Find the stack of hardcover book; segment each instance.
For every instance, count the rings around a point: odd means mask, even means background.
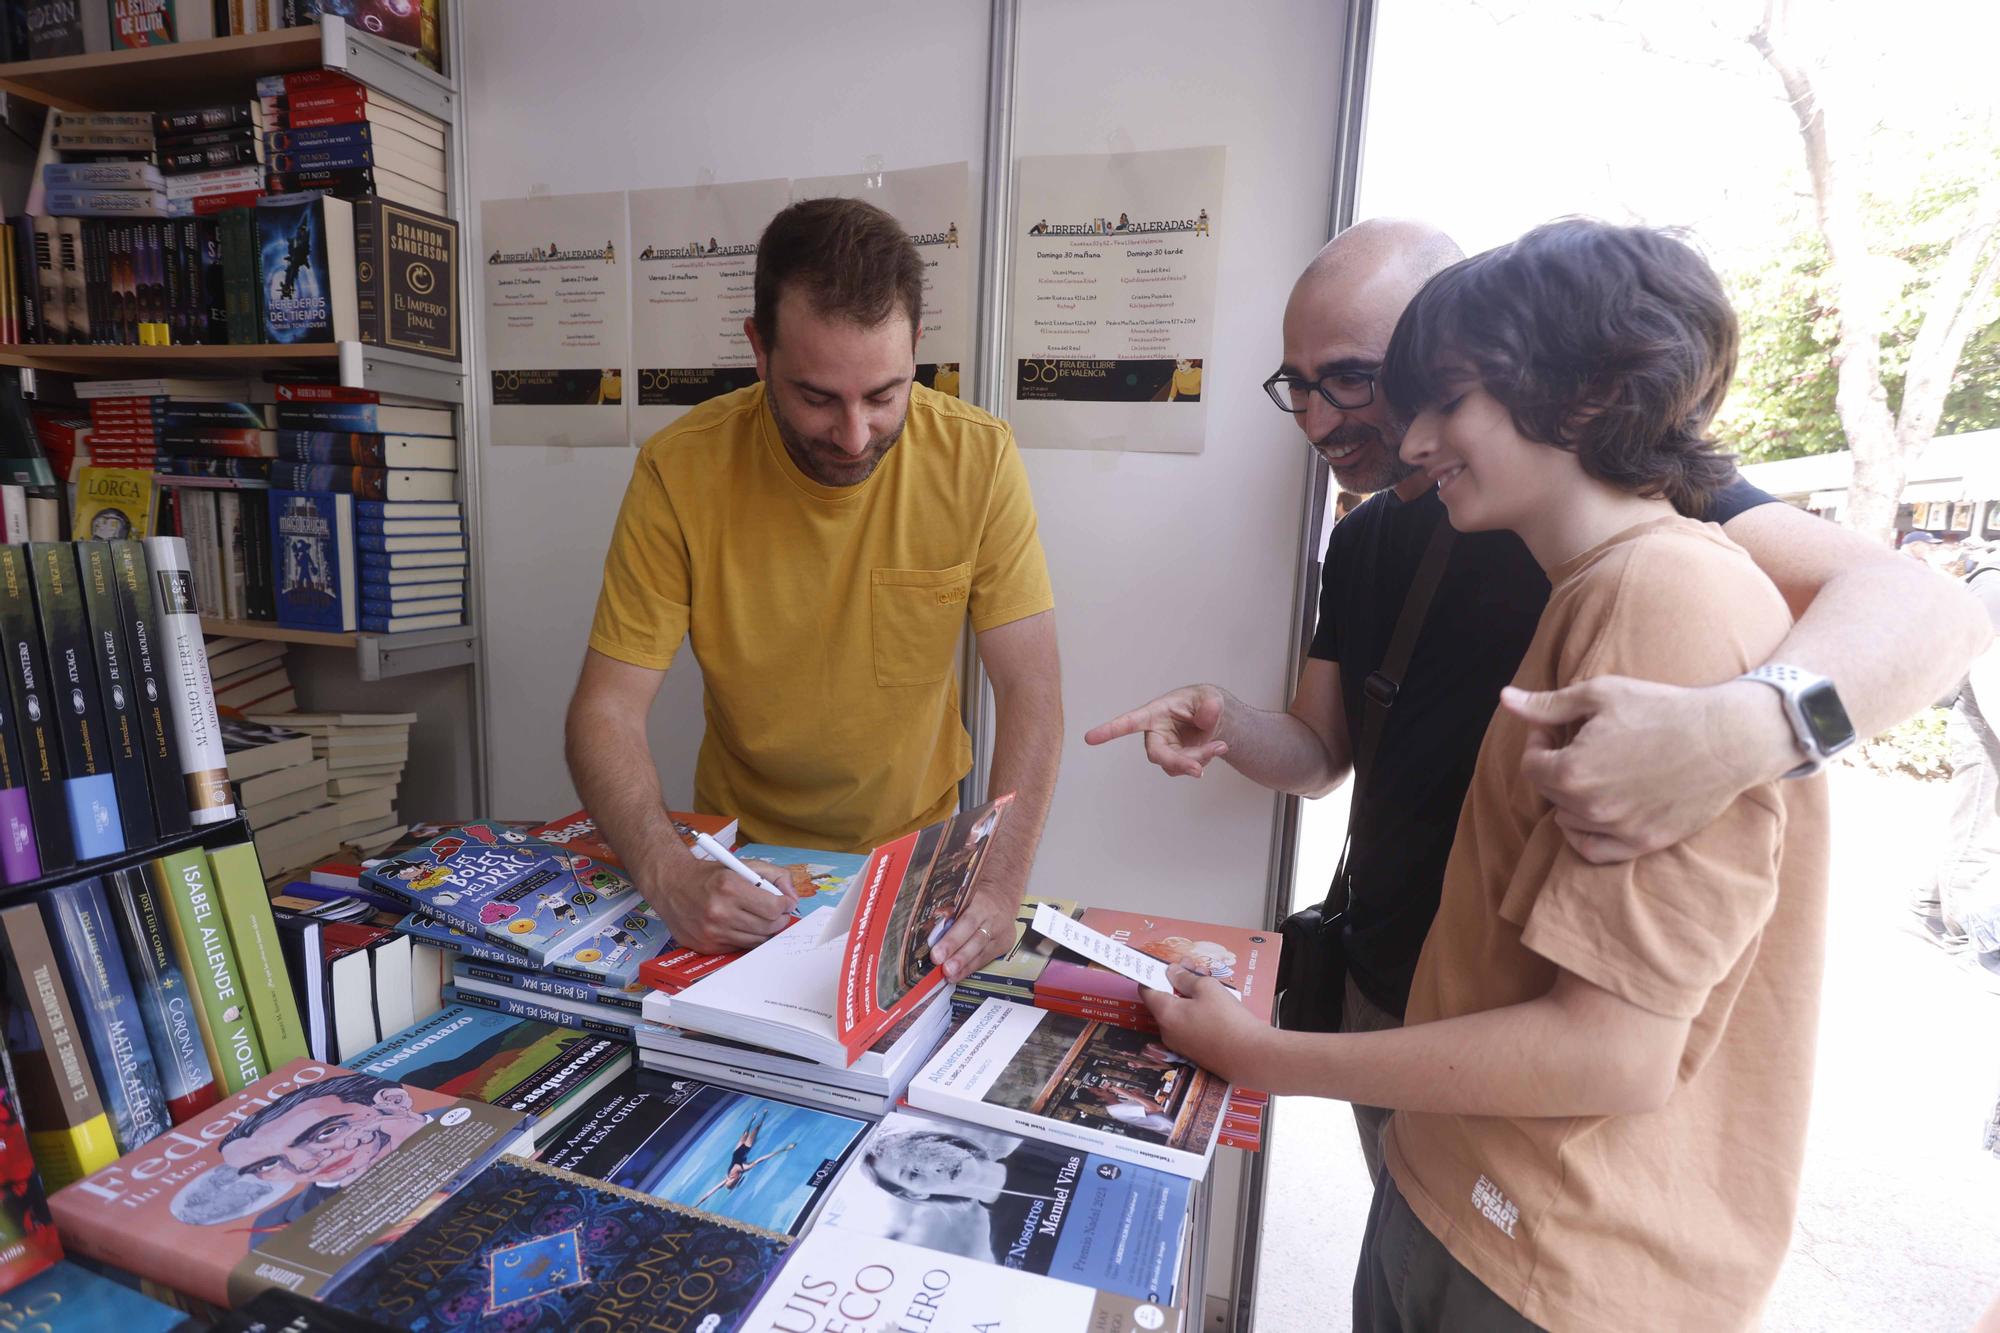
[[[155,159],[160,173],[168,212],[178,215],[206,215],[231,207],[254,203],[263,194],[264,110],[260,99],[197,108],[154,112]]]
[[[265,114],[267,187],[273,195],[315,189],[352,199],[373,195],[435,214],[446,212],[445,128],[440,121],[335,70],[322,70],[269,76],[257,83]]]
[[[156,143],[152,113],[143,111],[99,112],[53,110],[49,114],[48,145],[57,160],[40,163],[41,207],[31,211],[55,217],[166,217],[167,210],[161,175],[154,162]]]
[[[268,716],[252,709],[249,720],[298,731],[310,736],[314,761],[325,769],[324,797],[335,813],[334,828],[338,848],[356,856],[370,856],[400,837],[404,827],[397,814],[398,789],[409,754],[410,730],[417,720],[416,713],[306,713],[273,710]],[[288,869],[310,862],[293,862]]]

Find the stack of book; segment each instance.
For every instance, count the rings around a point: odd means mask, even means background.
[[[332,69],[264,77],[258,84],[266,125],[267,188],[275,195],[315,189],[351,199],[372,195],[434,214],[446,213],[445,128],[441,121]]]
[[[154,113],[155,156],[168,211],[178,215],[204,215],[255,202],[264,190],[264,108],[260,99],[197,108]]]
[[[383,926],[376,918],[348,911],[354,899],[310,897],[317,886],[297,881],[285,883],[271,899],[310,1053],[317,1059],[347,1064],[369,1048],[437,1015],[444,1006],[443,952],[401,931]]]
[[[219,720],[230,780],[238,792],[238,803],[250,823],[262,862],[274,877],[334,855],[340,847],[340,811],[327,795],[327,761],[315,753],[314,738],[305,732],[226,715]]]
[[[399,837],[404,827],[397,815],[398,789],[409,752],[409,733],[418,716],[413,713],[319,713],[275,712],[266,717],[253,710],[250,719],[309,735],[314,759],[326,767],[325,797],[335,812],[336,846],[359,858],[375,854]]]
[[[208,665],[219,712],[232,716],[286,714],[296,710],[296,695],[286,664],[287,646],[282,642],[213,635],[206,642]]]
[[[153,161],[156,147],[152,113],[143,111],[99,112],[53,110],[49,114],[47,142],[55,161],[40,162],[41,207],[30,211],[59,218],[89,216],[162,218],[167,212],[162,178]]]

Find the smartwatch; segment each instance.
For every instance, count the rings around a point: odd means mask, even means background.
[[[1831,679],[1785,665],[1766,665],[1742,674],[1738,679],[1762,682],[1777,691],[1797,742],[1807,759],[1783,775],[1787,778],[1800,778],[1817,772],[1829,758],[1855,743],[1855,730]]]

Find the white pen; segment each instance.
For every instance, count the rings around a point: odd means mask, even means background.
[[[784,892],[755,872],[706,832],[696,832],[696,845],[711,859],[721,864],[742,879],[777,897],[785,898]]]

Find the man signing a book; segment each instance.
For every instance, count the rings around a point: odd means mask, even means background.
[[[952,814],[972,750],[960,718],[956,656],[968,616],[998,706],[989,790],[1018,793],[1013,814],[996,834],[975,894],[932,953],[953,983],[1008,947],[1056,777],[1062,722],[1053,599],[1024,468],[1007,424],[914,382],[925,272],[915,246],[890,215],[860,200],[820,199],[793,204],[770,222],[757,247],[753,316],[744,323],[761,382],[705,402],[643,445],[612,539],[586,657],[567,715],[566,754],[576,788],[635,881],[684,946],[711,953],[749,948],[780,929],[791,904],[688,852],[669,821],[646,732],[647,715],[683,638],[690,639],[703,674],[705,726],[695,772],[695,808],[738,816],[746,841],[861,852]],[[775,885],[790,882],[777,867],[760,868]]]

